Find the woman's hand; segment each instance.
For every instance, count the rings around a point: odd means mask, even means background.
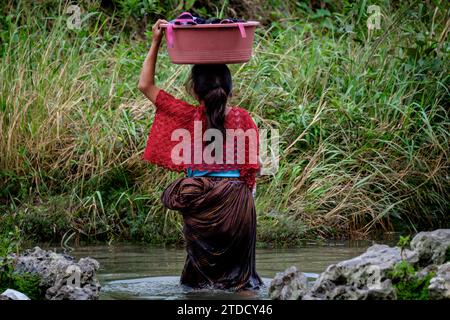
[[[162,19],[158,19],[152,28],[153,42],[161,43],[160,42],[161,40],[164,32],[160,25],[163,23],[168,23],[166,20]]]

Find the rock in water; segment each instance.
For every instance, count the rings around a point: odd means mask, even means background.
[[[309,292],[303,299],[327,299],[338,300],[343,299],[348,300],[383,299],[396,299],[396,294],[390,279],[387,279],[387,273],[393,269],[395,265],[403,259],[413,264],[417,262],[418,258],[415,252],[405,249],[401,255],[401,248],[395,247],[390,247],[386,245],[374,245],[361,255],[352,259],[340,262],[329,266],[320,276],[316,281]]]
[[[439,229],[431,232],[421,232],[415,236],[411,242],[411,250],[397,247],[390,247],[386,245],[375,245],[367,249],[365,253],[357,257],[331,265],[323,272],[310,288],[297,284],[298,273],[295,267],[277,275],[272,282],[269,289],[271,299],[300,299],[305,300],[340,299],[344,300],[381,299],[397,299],[396,289],[392,285],[390,273],[399,262],[404,261],[410,264],[412,269],[418,269],[415,274],[419,280],[436,272],[428,287],[430,299],[450,299],[450,229]]]
[[[271,299],[276,300],[295,300],[300,299],[306,294],[308,287],[308,282],[306,276],[302,273],[294,266],[293,266],[282,272],[277,274],[270,284],[269,289],[269,295]]]
[[[429,287],[428,287],[430,299],[435,299],[439,300],[444,299],[450,299],[450,262],[447,262],[439,267],[435,276],[431,279]]]
[[[41,250],[38,246],[32,249],[25,251],[24,254],[17,256],[14,268],[14,271],[19,273],[25,272],[38,274],[41,280],[39,285],[46,291],[45,298],[51,300],[60,300],[64,299],[71,300],[93,300],[98,299],[100,288],[101,287],[96,277],[96,272],[99,268],[99,264],[96,260],[89,258],[83,258],[76,262],[74,258],[70,256],[56,253],[52,251]]]
[[[411,242],[411,248],[418,253],[419,265],[423,267],[427,266],[431,264],[439,265],[444,263],[446,258],[446,254],[450,254],[450,229],[439,229],[434,231],[428,232],[421,232],[416,235]]]
[[[30,300],[30,298],[24,294],[20,292],[13,289],[8,289],[4,291],[0,296],[5,297],[6,297],[6,299],[4,298],[0,299],[1,300]]]

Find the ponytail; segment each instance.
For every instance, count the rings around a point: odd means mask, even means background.
[[[188,91],[200,101],[204,102],[206,112],[207,124],[207,129],[218,129],[225,135],[225,129],[224,125],[225,119],[225,114],[228,97],[230,96],[232,89],[232,83],[231,74],[228,68],[225,64],[215,64],[207,65],[203,64],[201,65],[194,65],[192,68],[190,77],[188,83]]]
[[[222,87],[217,87],[212,90],[205,96],[204,101],[206,111],[207,121],[207,127],[208,129],[212,128],[220,130],[225,135],[225,126],[224,128],[226,106],[228,98],[228,96],[225,91]]]

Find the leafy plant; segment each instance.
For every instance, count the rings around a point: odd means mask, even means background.
[[[12,273],[9,278],[10,278],[9,284],[6,287],[16,290],[27,295],[30,299],[35,300],[39,300],[43,299],[45,293],[40,285],[40,279],[39,275],[30,273]],[[5,287],[6,283],[1,284]]]
[[[17,227],[12,231],[3,231],[0,235],[0,293],[9,288],[17,290],[25,294],[31,299],[42,299],[44,294],[40,285],[40,278],[37,274],[23,273],[14,273],[14,258],[10,255],[14,253],[18,255],[21,243],[21,232]]]
[[[400,236],[399,240],[397,244],[401,249],[401,255],[403,258],[403,253],[406,248],[409,247],[411,240],[411,239],[410,235],[406,236]]]
[[[433,271],[420,278],[416,274],[416,270],[411,264],[406,261],[402,261],[396,264],[394,268],[388,275],[391,279],[397,295],[397,299],[402,300],[429,300],[429,295],[428,288],[430,281],[434,276]]]

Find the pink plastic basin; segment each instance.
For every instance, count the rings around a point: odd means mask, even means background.
[[[212,24],[186,25],[174,25],[162,24],[161,27],[166,28],[165,33],[169,56],[172,63],[179,64],[224,64],[241,63],[249,61],[252,55],[255,28],[260,24],[256,21],[249,21],[242,23]]]

